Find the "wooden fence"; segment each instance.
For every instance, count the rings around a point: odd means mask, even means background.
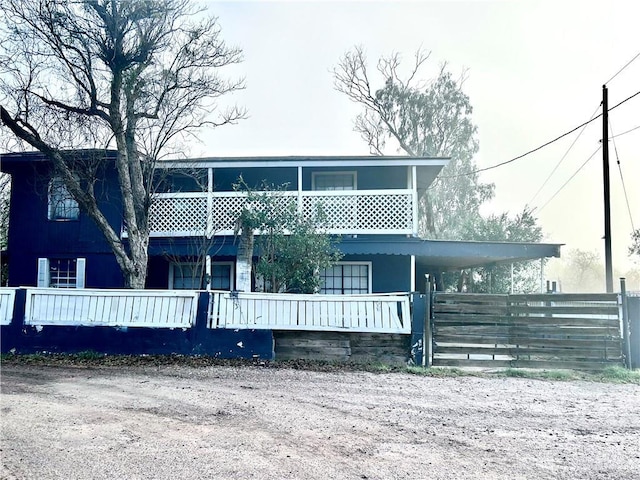
[[[194,291],[122,290],[34,288],[26,290],[25,314],[24,325],[97,326],[174,328],[189,328],[194,324],[197,310],[198,293]]]
[[[12,319],[14,307],[16,288],[0,288],[0,325],[9,325]]]
[[[315,295],[273,294],[211,291],[209,310],[209,328],[260,329],[283,330],[336,331],[395,333],[411,333],[410,300],[409,294],[340,295]]]
[[[505,367],[598,369],[608,365],[622,365],[622,358],[619,311],[620,307],[617,294],[572,294],[502,295],[434,293],[432,307],[432,362],[434,366],[476,366],[496,368]]]

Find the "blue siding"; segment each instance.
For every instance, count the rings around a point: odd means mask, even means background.
[[[9,326],[0,326],[0,351],[4,353],[11,351],[18,353],[50,352],[65,353],[75,353],[89,350],[109,354],[166,354],[207,355],[223,358],[250,358],[273,359],[273,332],[269,330],[249,330],[211,329],[207,328],[207,316],[208,294],[201,294],[198,304],[198,313],[195,326],[189,329],[93,327],[45,326],[38,328],[23,325],[24,313],[25,290],[17,290],[13,321]]]
[[[353,171],[357,172],[357,190],[384,189],[403,189],[407,188],[407,167],[390,165],[383,167],[364,167],[360,168],[348,167],[321,167],[307,168],[303,169],[303,190],[312,190],[312,176],[313,172],[328,172]]]
[[[349,255],[342,258],[342,262],[371,262],[372,274],[372,293],[401,292],[406,292],[410,291],[411,283],[410,273],[411,269],[410,257],[395,255]]]
[[[86,286],[98,288],[118,288],[124,285],[122,275],[109,246],[95,224],[85,213],[81,212],[78,220],[68,221],[51,221],[47,219],[48,209],[47,189],[51,171],[46,163],[31,164],[24,163],[2,168],[12,174],[10,225],[8,240],[9,262],[9,286],[35,286],[37,279],[37,259],[41,257],[46,258],[87,258]],[[109,169],[95,186],[100,207],[115,231],[119,232],[121,228],[119,196],[115,171]]]
[[[232,185],[236,182],[241,174],[248,187],[259,189],[265,181],[269,185],[281,186],[287,182],[289,190],[297,190],[297,168],[279,168],[226,168],[214,169],[214,191],[233,191]]]

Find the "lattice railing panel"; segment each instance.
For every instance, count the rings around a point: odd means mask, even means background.
[[[332,192],[323,193],[313,192],[305,192],[302,196],[302,213],[308,217],[314,217],[319,207],[322,211],[324,219],[322,227],[329,232],[340,233],[384,233],[409,233],[413,231],[413,195],[405,191],[401,193],[386,193],[354,192],[349,194]],[[206,193],[162,196],[155,199],[150,210],[150,224],[151,232],[156,235],[202,235],[205,231],[212,235],[233,233],[236,221],[242,209],[247,203],[246,195],[225,192],[213,193],[209,199]],[[286,194],[277,194],[269,205],[274,211],[273,216],[297,207],[298,196],[294,191]],[[259,200],[250,202],[249,208],[262,208]],[[209,202],[212,208],[207,214]]]
[[[247,200],[246,196],[227,196],[215,197],[214,195],[211,216],[211,222],[213,233],[234,231],[236,221],[241,212],[243,207],[247,204]],[[289,208],[295,208],[297,198],[292,196],[276,195],[269,204],[274,211],[273,215],[279,215],[285,212]],[[260,200],[250,202],[247,206],[254,209],[260,208]]]
[[[314,217],[319,209],[323,212],[324,219],[322,227],[329,230],[346,230],[356,228],[357,222],[357,198],[355,195],[341,196],[335,196],[328,194],[321,196],[303,197],[303,214],[307,217]]]
[[[321,208],[326,217],[325,227],[329,230],[378,231],[411,231],[413,220],[412,194],[365,194],[343,195],[337,196],[328,194],[320,196],[316,195],[303,198],[303,211],[306,216],[312,216],[317,208]]]
[[[192,235],[202,235],[206,229],[207,199],[204,197],[176,197],[164,198],[166,197],[155,198],[151,206],[149,219],[150,227],[150,231],[155,233],[170,232],[193,232]]]
[[[413,198],[411,194],[387,194],[383,195],[368,195],[358,196],[358,207],[357,228],[367,230],[393,230],[397,229],[402,230],[406,229],[411,231],[413,222],[413,213],[412,202]]]

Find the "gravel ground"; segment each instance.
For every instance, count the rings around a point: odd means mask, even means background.
[[[640,386],[583,382],[558,382],[511,378],[430,378],[401,373],[323,372],[273,368],[220,366],[195,368],[182,366],[88,367],[9,365],[1,367],[1,477],[5,479],[358,479],[640,479]]]

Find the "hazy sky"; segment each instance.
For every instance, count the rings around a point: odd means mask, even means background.
[[[480,151],[476,159],[479,167],[490,166],[526,152],[588,120],[600,104],[603,83],[608,82],[610,107],[640,90],[640,57],[609,82],[610,78],[640,51],[640,1],[554,1],[294,2],[208,2],[211,12],[219,17],[225,40],[244,49],[245,62],[232,72],[246,77],[248,88],[233,99],[248,108],[251,117],[235,126],[222,128],[206,135],[203,145],[195,147],[192,154],[205,156],[335,154],[368,154],[368,147],[353,130],[353,119],[360,109],[333,88],[331,70],[344,52],[358,44],[366,48],[372,70],[379,55],[399,51],[410,61],[413,51],[420,46],[432,52],[424,79],[432,78],[445,60],[454,74],[467,69],[465,89],[474,107],[473,117],[479,131]],[[482,174],[483,181],[496,183],[496,197],[486,211],[517,213],[527,204],[535,207],[548,241],[568,244],[563,251],[578,248],[603,252],[603,218],[602,155],[600,151],[551,202],[547,201],[599,146],[603,124],[598,119],[587,128],[537,197],[532,199],[577,136],[578,132],[524,159]],[[614,149],[610,144],[614,266],[628,267],[627,248],[630,242],[631,222],[624,198]],[[615,139],[635,226],[640,228],[640,129]],[[617,135],[640,125],[640,95],[610,113],[611,130]]]

